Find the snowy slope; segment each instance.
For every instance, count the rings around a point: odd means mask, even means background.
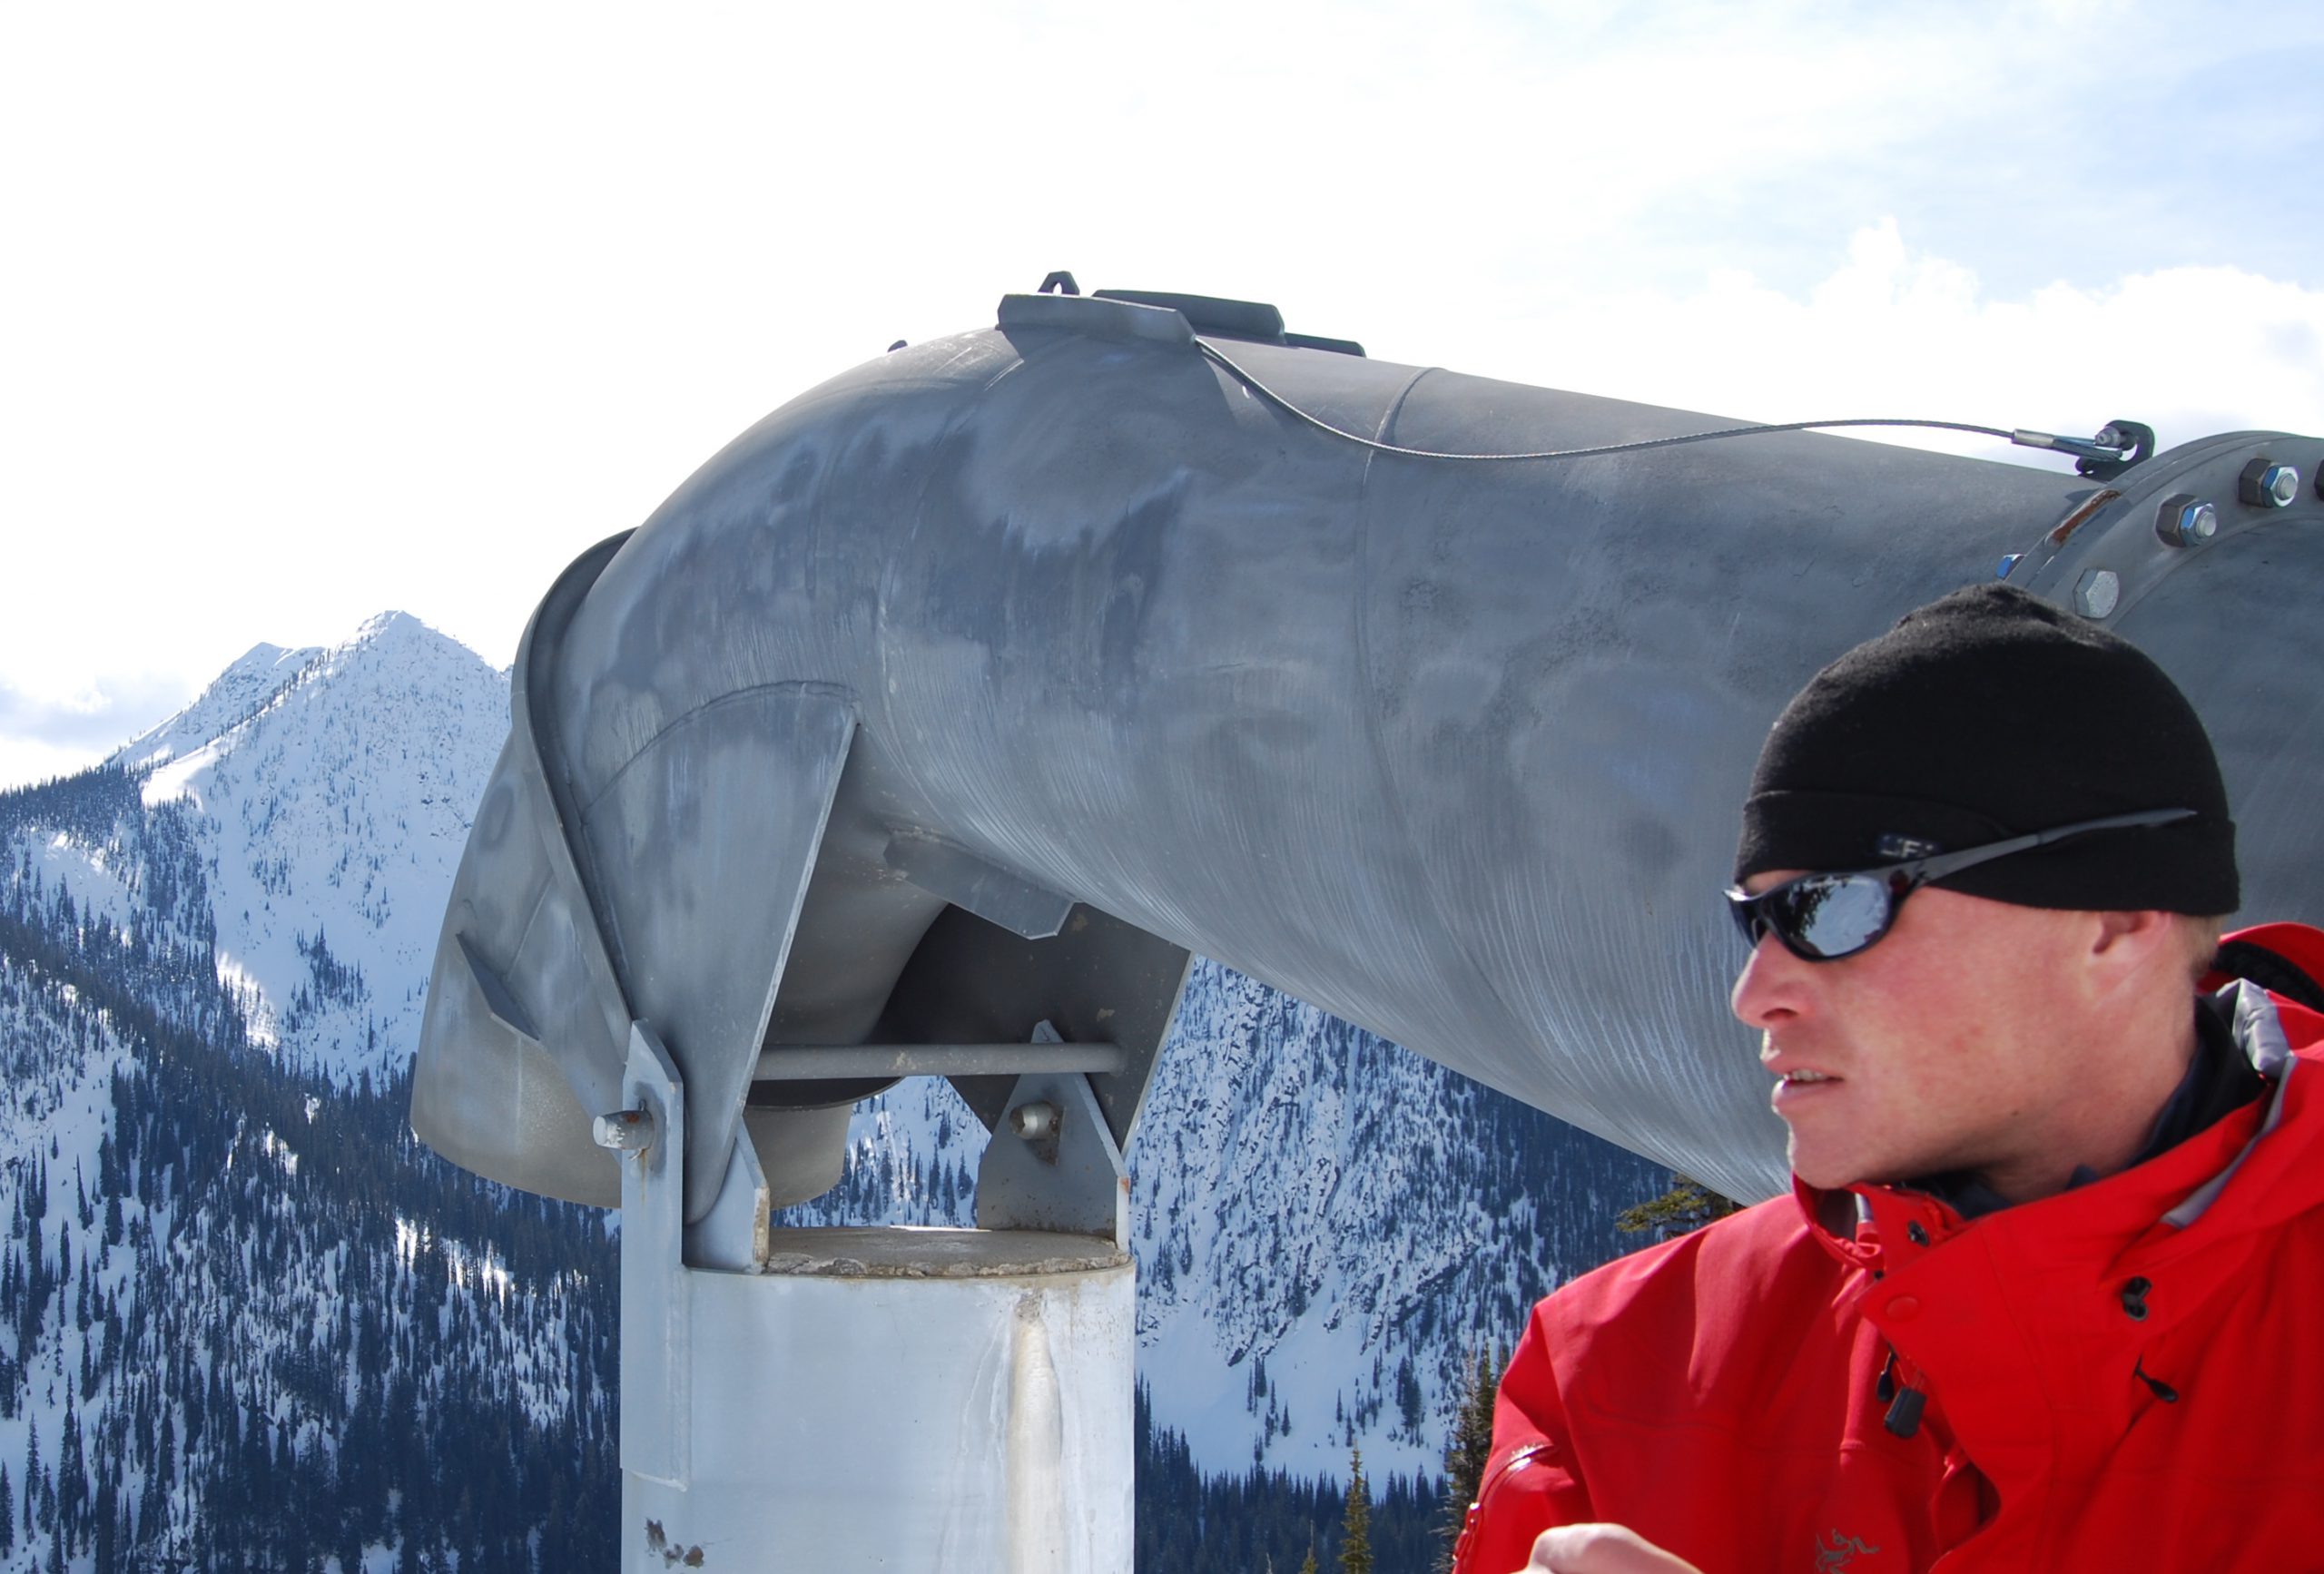
[[[1664,1172],[1392,1044],[1219,966],[1198,963],[1129,1154],[1140,1284],[1139,1338],[1157,1421],[1186,1434],[1197,1460],[1220,1470],[1256,1461],[1300,1475],[1342,1473],[1354,1443],[1375,1477],[1439,1471],[1462,1374],[1477,1349],[1514,1343],[1531,1303],[1564,1278],[1633,1244],[1610,1227],[1614,1214],[1668,1185]]]
[[[121,1304],[143,1294],[115,1220],[151,1228],[142,1208],[105,1215],[106,1230],[94,1229],[99,1218],[89,1204],[100,1175],[100,1149],[109,1140],[112,1079],[131,1059],[131,1048],[103,1012],[83,1008],[71,988],[43,979],[12,958],[0,955],[0,1070],[11,1095],[0,1103],[0,1150],[11,1156],[0,1189],[11,1232],[0,1275],[13,1290],[19,1277],[63,1264],[79,1315],[70,1313],[61,1294],[54,1313],[27,1314],[18,1295],[10,1295],[0,1347],[0,1453],[18,1491],[37,1474],[25,1468],[44,1446],[54,1461],[71,1414],[76,1439],[90,1399],[78,1380],[110,1333],[118,1340]]]
[[[400,1077],[338,1082],[251,1044],[249,988],[222,989],[208,880],[219,829],[188,794],[147,804],[143,775],[105,768],[0,797],[0,1569],[524,1569],[529,1546],[552,1568],[586,1567],[575,1545],[601,1546],[610,1529],[615,1275],[600,1215],[514,1196],[437,1162],[410,1138]],[[359,996],[360,979],[310,944],[303,995]]]
[[[260,1040],[342,1080],[402,1065],[409,1057],[444,904],[474,805],[509,724],[505,674],[415,618],[393,611],[369,620],[343,644],[288,653],[262,644],[230,668],[188,710],[123,748],[114,763],[155,765],[144,789],[148,806],[182,802],[198,815],[206,846],[222,972],[249,993],[252,1030]]]

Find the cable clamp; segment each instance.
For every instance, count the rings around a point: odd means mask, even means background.
[[[2077,457],[2077,472],[2085,477],[2107,481],[2152,455],[2156,436],[2152,426],[2120,418],[2107,424],[2090,438],[2074,438],[2027,429],[2015,429],[2008,435],[2013,445],[2067,453]]]

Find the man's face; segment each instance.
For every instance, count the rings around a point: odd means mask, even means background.
[[[2092,1089],[2080,1085],[2078,1046],[2063,1031],[2074,1007],[2076,952],[2088,944],[2086,915],[2020,907],[1925,887],[1905,900],[1889,933],[1867,949],[1837,961],[1807,962],[1764,936],[1735,984],[1730,1004],[1740,1019],[1763,1032],[1762,1064],[1779,1078],[1771,1103],[1790,1128],[1790,1167],[1817,1187],[1901,1180],[1959,1168],[1977,1172],[2007,1195],[2013,1178],[2054,1167],[2056,1144],[2070,1141]],[[1746,886],[1756,893],[1805,871],[1756,875]]]

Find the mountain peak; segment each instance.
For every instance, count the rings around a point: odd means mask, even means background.
[[[161,763],[196,751],[238,726],[269,704],[323,653],[319,646],[290,649],[261,641],[228,666],[186,708],[123,744],[106,762],[134,767]]]
[[[375,644],[430,635],[441,635],[421,620],[401,610],[390,609],[375,615],[362,623],[347,644]]]
[[[290,654],[286,648],[265,642],[260,642],[229,665],[213,683],[227,681],[239,673],[264,670],[278,664],[284,655]]]
[[[459,664],[488,664],[468,645],[409,613],[393,609],[381,612],[366,620],[348,640],[332,648],[330,654],[335,666],[357,653],[370,652],[399,660],[455,659]]]
[[[390,608],[365,620],[349,638],[333,645],[288,648],[261,641],[229,665],[187,707],[123,745],[106,762],[135,768],[181,759],[219,741],[261,713],[302,680],[329,680],[353,666],[369,666],[381,657],[392,667],[418,662],[460,671],[487,664],[467,646],[410,614]]]

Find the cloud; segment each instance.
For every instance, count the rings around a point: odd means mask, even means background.
[[[2148,421],[2165,447],[2229,430],[2255,428],[2324,434],[2324,291],[2226,266],[2184,266],[2136,273],[2095,287],[2057,283],[2017,296],[1990,293],[1966,265],[1913,249],[1893,218],[1860,228],[1840,263],[1803,292],[1785,291],[1744,272],[1718,273],[1697,288],[1561,295],[1473,349],[1488,364],[1447,363],[1606,395],[1767,421],[1867,416],[1924,418],[2086,435],[2116,417]],[[2030,452],[1974,437],[1905,430],[1890,440],[1954,451],[2028,460]]]
[[[104,676],[75,693],[44,694],[31,693],[0,679],[0,745],[22,751],[26,760],[93,762],[182,707],[193,697],[177,680],[151,674]]]

